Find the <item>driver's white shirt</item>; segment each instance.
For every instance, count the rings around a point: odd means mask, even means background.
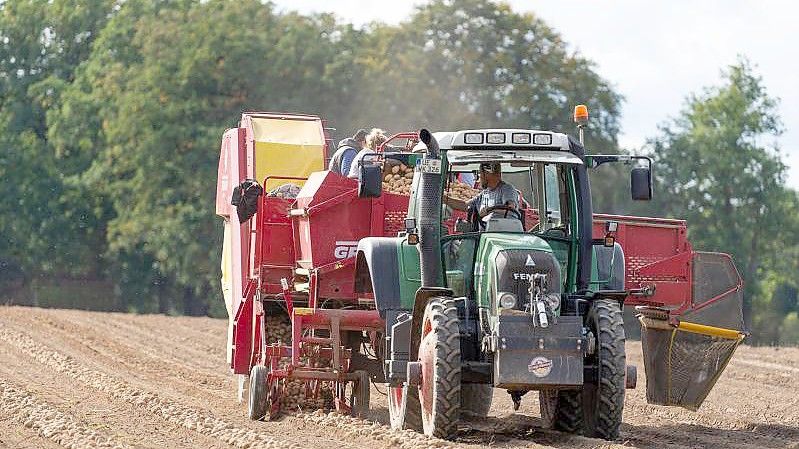
[[[501,180],[494,189],[488,188],[483,189],[479,194],[467,203],[471,207],[476,205],[478,212],[489,207],[500,206],[511,203],[514,208],[518,208],[518,194],[515,188],[510,184]]]

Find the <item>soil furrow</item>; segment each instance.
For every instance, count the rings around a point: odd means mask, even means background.
[[[126,382],[112,377],[104,373],[85,368],[71,358],[37,343],[27,335],[17,332],[0,328],[0,339],[15,346],[40,363],[58,372],[85,383],[98,390],[146,409],[167,421],[178,424],[195,431],[208,435],[235,446],[253,448],[281,448],[302,449],[301,445],[262,434],[255,431],[240,428],[205,411],[191,408],[130,386]]]
[[[177,424],[166,422],[148,411],[123,400],[101,392],[74,379],[52,370],[31,359],[13,347],[0,344],[0,357],[4,362],[0,367],[0,378],[13,378],[16,384],[25,386],[26,390],[35,397],[48,402],[62,410],[68,410],[71,415],[81,418],[89,427],[107,432],[125,445],[143,449],[178,448],[204,448],[227,449],[232,446],[211,437],[195,432]]]
[[[211,319],[10,307],[0,307],[0,380],[40,403],[54,408],[72,420],[113,439],[118,444],[134,447],[298,447],[318,449],[450,447],[463,448],[482,446],[509,448],[688,448],[721,447],[731,449],[799,447],[799,399],[796,395],[799,349],[740,347],[723,376],[698,412],[647,404],[640,342],[627,342],[628,362],[639,367],[639,384],[637,390],[628,390],[620,440],[609,442],[541,429],[536,392],[525,396],[521,409],[515,413],[506,391],[496,389],[490,417],[460,422],[456,440],[451,442],[428,438],[410,431],[395,432],[388,427],[385,397],[372,387],[372,409],[365,420],[318,411],[285,416],[273,422],[256,422],[246,419],[245,407],[235,400],[235,379],[228,374],[224,351],[227,321]],[[19,412],[11,418],[0,401],[0,447],[59,447],[57,443],[19,422]]]
[[[111,436],[91,428],[85,423],[66,413],[59,410],[51,404],[38,399],[23,389],[14,386],[8,381],[0,379],[0,407],[3,415],[23,426],[33,430],[43,437],[51,440],[65,447],[102,448],[124,448],[128,447]]]

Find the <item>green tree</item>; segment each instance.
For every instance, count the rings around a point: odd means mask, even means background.
[[[307,17],[294,14],[276,15],[270,5],[250,0],[233,4],[221,1],[152,4],[152,2],[126,2],[97,40],[91,57],[80,67],[77,79],[64,94],[64,102],[48,116],[53,141],[60,150],[71,153],[84,168],[79,180],[111,204],[106,236],[112,272],[135,310],[175,310],[182,313],[206,314],[218,295],[221,226],[213,211],[219,142],[225,128],[233,125],[240,111],[266,108],[291,111],[335,112],[340,95],[335,85],[347,85],[337,68],[357,34],[351,27],[340,27],[330,15]],[[67,138],[62,131],[68,129],[80,131]],[[160,300],[141,301],[142,296]]]
[[[591,108],[592,119],[587,132],[587,147],[593,152],[617,152],[618,121],[621,97],[595,72],[593,62],[570,50],[559,34],[533,14],[515,12],[506,4],[483,0],[436,1],[419,7],[411,17],[397,27],[374,24],[358,59],[367,69],[362,89],[365,107],[354,109],[352,125],[376,125],[394,130],[417,129],[422,126],[437,130],[489,127],[511,127],[545,129],[571,133],[576,130],[571,117],[573,107],[580,102]],[[597,207],[601,210],[617,212],[622,206],[621,191],[614,187],[618,181],[614,176],[596,177]]]
[[[74,78],[74,71],[78,63],[89,55],[92,43],[112,12],[112,2],[101,0],[82,2],[71,0],[22,0],[13,2],[0,2],[0,176],[3,180],[3,201],[0,205],[0,252],[15,259],[30,271],[39,274],[74,275],[98,275],[97,245],[102,241],[91,196],[80,190],[67,176],[73,168],[55,150],[48,140],[45,111],[57,102],[62,91]]]
[[[768,267],[773,266],[785,247],[795,241],[797,198],[795,192],[785,189],[786,166],[782,163],[774,138],[780,134],[781,126],[776,110],[776,100],[768,95],[760,79],[745,59],[723,71],[724,84],[706,90],[703,94],[690,96],[684,109],[676,119],[661,128],[661,135],[653,140],[659,196],[656,208],[688,220],[691,239],[697,249],[730,252],[745,280],[745,318],[751,318],[753,298],[761,294],[761,280]]]

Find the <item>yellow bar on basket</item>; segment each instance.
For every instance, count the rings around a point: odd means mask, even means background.
[[[304,308],[296,307],[293,309],[295,315],[311,315],[314,313],[312,308]]]
[[[714,337],[720,337],[728,339],[739,339],[743,337],[742,333],[736,330],[716,327],[681,321],[678,326],[679,329],[686,331]]]

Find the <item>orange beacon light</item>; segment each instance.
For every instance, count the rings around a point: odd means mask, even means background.
[[[575,106],[574,113],[574,121],[579,125],[583,125],[588,121],[589,115],[588,110],[586,105],[582,104]]]

